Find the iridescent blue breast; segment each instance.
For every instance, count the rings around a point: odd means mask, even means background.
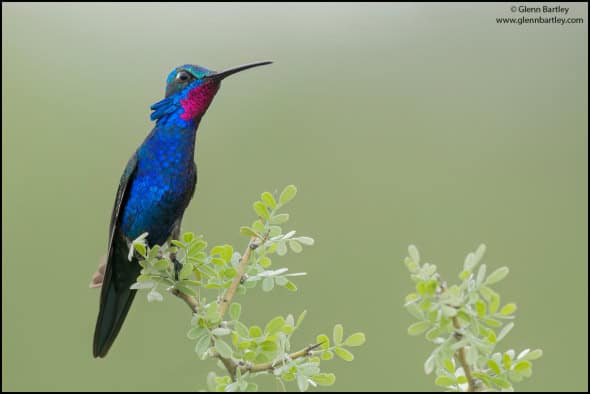
[[[121,220],[121,228],[126,237],[131,240],[145,232],[149,233],[148,240],[150,244],[161,244],[167,241],[177,220],[181,218],[192,196],[194,190],[196,177],[194,161],[194,149],[195,133],[194,129],[159,130],[155,129],[146,140],[137,153],[137,169],[129,191],[129,196],[126,203]]]

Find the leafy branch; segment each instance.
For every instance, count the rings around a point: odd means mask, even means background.
[[[481,264],[475,275],[474,270],[482,260],[486,249],[485,245],[480,245],[476,251],[467,255],[463,267],[463,271],[459,274],[460,284],[449,286],[436,271],[437,266],[427,263],[420,265],[420,256],[417,248],[410,244],[405,262],[417,291],[406,296],[405,308],[419,321],[409,326],[408,331],[409,335],[419,335],[425,333],[425,338],[437,345],[425,362],[424,369],[428,375],[436,370],[435,384],[451,391],[474,391],[513,390],[513,385],[532,375],[532,361],[542,356],[542,351],[526,349],[518,354],[512,349],[503,353],[494,351],[496,346],[509,332],[514,326],[513,322],[503,323],[513,319],[517,304],[509,303],[500,308],[500,295],[490,287],[505,278],[509,272],[508,267],[500,267],[487,276],[487,265]]]
[[[147,246],[147,232],[134,240],[130,250],[130,257],[135,253],[142,268],[141,272],[132,288],[146,290],[148,301],[162,301],[161,287],[184,301],[190,308],[192,315],[191,328],[187,334],[188,338],[195,341],[195,352],[200,359],[216,359],[226,374],[219,377],[212,371],[207,381],[210,391],[256,391],[259,387],[251,380],[260,375],[272,375],[282,389],[285,384],[295,380],[300,391],[306,391],[310,385],[332,385],[335,381],[335,374],[322,372],[320,364],[337,356],[346,361],[352,361],[354,357],[348,348],[361,345],[366,341],[363,333],[352,334],[344,340],[342,324],[334,326],[333,337],[334,345],[330,347],[330,341],[325,334],[318,335],[316,342],[292,353],[291,337],[302,323],[307,312],[301,313],[296,321],[292,314],[274,317],[263,327],[255,325],[249,327],[241,321],[242,306],[234,300],[237,295],[243,296],[258,286],[266,293],[280,286],[290,291],[298,291],[293,279],[306,273],[289,273],[287,268],[271,269],[275,257],[284,256],[290,250],[294,253],[301,253],[304,245],[309,246],[315,244],[311,237],[297,236],[294,230],[284,233],[281,226],[289,220],[289,214],[281,212],[282,208],[295,197],[297,190],[293,185],[286,187],[277,198],[271,192],[264,192],[252,206],[258,218],[250,225],[240,228],[240,234],[250,237],[244,254],[237,253],[230,244],[217,245],[207,250],[208,243],[202,237],[189,232],[183,234],[180,240],[173,240],[164,245]]]

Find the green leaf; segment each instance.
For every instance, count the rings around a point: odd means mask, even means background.
[[[463,271],[458,275],[459,279],[464,280],[468,278],[470,274],[470,272],[468,271]]]
[[[251,228],[246,226],[242,226],[241,228],[240,226],[240,234],[261,239],[263,238],[261,235]]]
[[[482,317],[481,322],[490,327],[495,327],[495,328],[503,326],[501,325],[503,324],[499,321],[494,319],[488,318],[483,318]]]
[[[252,338],[258,338],[263,336],[263,333],[261,328],[257,326],[251,326],[249,329],[249,336]]]
[[[492,359],[488,359],[488,361],[487,362],[489,367],[493,370],[495,374],[499,375],[501,374],[501,370],[497,363]]]
[[[303,237],[298,237],[297,240],[302,244],[307,246],[311,246],[314,245],[315,242],[313,238],[305,236],[301,236]]]
[[[471,272],[477,263],[475,259],[475,257],[473,253],[469,253],[466,257],[465,261],[464,262],[464,271],[467,271],[468,273],[472,273]]]
[[[516,304],[512,303],[508,303],[510,304],[506,304],[500,311],[500,314],[504,316],[506,316],[510,315],[515,312],[517,308]]]
[[[515,323],[511,322],[504,326],[497,337],[497,341],[499,341],[503,339],[509,332],[514,326],[514,324]]]
[[[157,301],[163,301],[163,297],[159,292],[154,289],[148,293],[147,298],[148,302]]]
[[[447,370],[451,373],[454,374],[455,372],[455,367],[453,363],[450,359],[445,359],[444,361],[444,365]]]
[[[414,262],[418,265],[420,261],[420,256],[417,247],[414,245],[412,244],[408,246],[408,252],[409,256],[413,262]]]
[[[183,241],[188,244],[189,243],[195,238],[195,234],[191,232],[187,232],[182,235],[182,237]]]
[[[307,312],[305,309],[299,316],[296,323],[295,327],[297,328],[300,327],[300,326],[305,318],[306,314],[307,316]]]
[[[486,265],[484,264],[482,264],[479,269],[478,272],[476,281],[477,285],[480,285],[484,281],[486,273]]]
[[[184,248],[185,246],[186,245],[182,242],[178,240],[171,240],[170,243],[175,246],[179,248]]]
[[[343,344],[346,346],[355,347],[363,345],[366,341],[365,334],[361,332],[357,332],[347,337]]]
[[[425,363],[424,364],[424,370],[427,375],[429,375],[434,370],[435,364],[436,359],[434,354],[431,354],[427,359]]]
[[[187,254],[190,256],[194,256],[201,251],[206,248],[207,244],[205,241],[198,239],[196,241],[192,243],[190,247],[188,249]]]
[[[152,260],[157,258],[161,248],[159,245],[154,245],[150,250],[148,254],[148,259]]]
[[[134,243],[133,246],[136,251],[143,257],[145,258],[147,253],[146,246],[142,243]]]
[[[505,278],[508,274],[509,272],[509,268],[505,266],[500,268],[499,268],[489,275],[485,282],[486,285],[490,285],[498,282]]]
[[[181,280],[188,279],[191,275],[193,271],[194,266],[190,263],[186,262],[187,263],[184,263],[178,275],[179,279]]]
[[[285,381],[285,382],[289,382],[295,380],[295,375],[292,373],[286,373],[282,375],[281,374],[281,379]]]
[[[354,357],[354,355],[349,351],[345,349],[340,347],[336,347],[334,350],[335,354],[345,361],[353,361]]]
[[[288,202],[294,198],[297,192],[297,188],[293,185],[287,185],[283,190],[279,198],[279,202],[280,204],[284,204]]]
[[[275,244],[277,245],[277,249],[276,251],[279,256],[284,256],[287,252],[286,242],[284,241],[279,241]]]
[[[271,266],[272,262],[271,259],[266,256],[262,256],[259,261],[259,263],[263,268],[267,268]]]
[[[297,384],[300,392],[306,392],[309,386],[309,382],[308,378],[304,375],[298,374],[297,377]]]
[[[518,372],[519,372],[526,369],[532,368],[532,364],[530,361],[526,360],[521,360],[515,364],[513,369]]]
[[[160,259],[162,260],[158,260],[155,264],[154,262],[154,268],[158,270],[159,271],[164,271],[169,268],[170,262],[171,261],[164,259]]]
[[[230,318],[235,321],[240,319],[239,318],[241,313],[241,304],[235,302],[230,305],[229,312]]]
[[[220,355],[225,358],[230,358],[232,355],[232,350],[230,346],[222,340],[218,338],[215,342],[215,348],[219,355]]]
[[[530,352],[525,356],[524,355],[524,359],[529,360],[535,360],[539,358],[543,355],[543,351],[541,349],[537,349]]]
[[[416,303],[413,303],[405,306],[406,310],[413,316],[417,319],[421,320],[424,319],[424,313]]]
[[[205,318],[209,321],[214,321],[218,319],[219,318],[218,305],[216,302],[212,302],[207,308]]]
[[[484,244],[480,244],[475,253],[474,257],[477,262],[481,261],[481,260],[485,254],[486,250],[486,245]]]
[[[328,336],[324,334],[321,334],[316,337],[316,343],[321,344],[320,347],[320,349],[328,349],[330,346],[330,342]]]
[[[266,292],[267,292],[271,291],[274,287],[274,279],[271,277],[265,277],[262,282],[262,290]]]
[[[253,208],[257,215],[262,218],[268,220],[270,219],[270,215],[266,207],[263,202],[259,201],[257,201],[253,203]]]
[[[203,335],[197,342],[195,347],[195,351],[199,357],[200,358],[202,358],[209,348],[210,343],[210,339],[208,335]]]
[[[486,304],[482,300],[478,299],[474,304],[477,315],[481,318],[485,316],[486,312]]]
[[[501,377],[492,377],[491,379],[494,384],[503,389],[509,389],[511,388],[511,384],[505,379]]]
[[[343,335],[343,326],[340,324],[336,324],[333,329],[333,340],[335,345],[337,346],[341,344],[342,343]]]
[[[266,325],[264,332],[272,335],[277,333],[280,332],[285,324],[285,320],[282,316],[278,316],[274,318]]]
[[[457,315],[457,309],[454,308],[443,304],[441,307],[442,312],[445,317],[453,317]]]
[[[440,336],[441,336],[443,330],[439,327],[434,327],[427,331],[425,336],[427,340],[432,341],[433,341]]]
[[[227,328],[223,327],[218,327],[212,330],[212,334],[216,336],[225,336],[231,334],[231,330]]]
[[[430,327],[431,323],[428,321],[421,321],[413,324],[408,327],[408,334],[414,336],[422,334],[425,331]]]
[[[249,332],[248,327],[239,321],[235,320],[237,321],[234,321],[234,326],[235,330],[239,336],[245,338],[249,336]]]
[[[410,273],[416,273],[418,270],[418,264],[416,264],[413,260],[408,257],[407,256],[404,260],[404,262],[406,266]]]
[[[274,341],[270,340],[266,340],[259,344],[261,350],[265,352],[275,352],[277,349],[277,343]]]
[[[330,360],[334,357],[334,353],[331,351],[325,351],[321,353],[321,359],[326,361]]]
[[[492,293],[491,297],[489,301],[489,313],[491,314],[495,314],[497,311],[499,307],[500,303],[500,297],[498,293]]]
[[[288,242],[291,249],[294,253],[300,253],[303,249],[301,245],[298,241],[294,240],[289,240]]]
[[[505,353],[503,355],[503,363],[505,370],[509,370],[512,364],[512,360],[509,354]]]
[[[176,289],[183,293],[195,297],[193,296],[197,296],[197,294],[195,290],[185,284],[185,282],[189,282],[187,281],[183,281],[181,282],[177,282],[175,286]]]
[[[265,226],[261,220],[259,219],[255,221],[254,221],[252,225],[252,228],[259,233],[263,233],[265,228]]]
[[[284,288],[290,291],[297,291],[297,287],[292,281],[288,280],[286,284],[285,283]]]
[[[464,384],[468,383],[468,379],[463,375],[461,375],[457,377],[457,383],[460,384]]]
[[[203,327],[193,327],[188,331],[187,336],[189,339],[194,340],[199,338],[202,336],[207,334],[207,329]]]
[[[274,196],[269,192],[265,192],[261,194],[261,200],[271,209],[275,209],[276,205],[276,202]]]
[[[334,384],[336,379],[335,375],[332,373],[321,373],[316,375],[312,376],[312,380],[318,384],[318,385],[325,386],[330,386]]]
[[[456,379],[455,377],[447,376],[438,376],[435,380],[435,384],[438,386],[443,387],[447,387],[456,384]]]
[[[290,216],[286,213],[282,213],[284,214],[278,214],[271,217],[270,222],[271,224],[275,225],[282,224],[288,221]]]
[[[130,289],[138,290],[143,289],[152,288],[156,285],[153,281],[149,280],[151,276],[146,275],[144,281],[142,277],[140,282],[140,278],[138,276],[138,282],[135,283],[130,286]]]

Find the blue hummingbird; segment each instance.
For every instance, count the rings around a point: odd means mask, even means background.
[[[186,65],[175,68],[169,75],[166,82],[165,98],[151,106],[151,120],[156,122],[155,126],[130,159],[121,177],[111,217],[107,255],[100,298],[100,307],[95,329],[93,348],[94,357],[105,357],[122,326],[136,293],[130,287],[136,280],[141,268],[134,256],[130,262],[128,256],[130,243],[143,233],[148,232],[148,245],[162,244],[171,239],[178,238],[183,214],[193,196],[197,180],[197,173],[194,155],[196,132],[200,122],[218,90],[223,79],[233,74],[247,69],[272,63],[268,60],[235,67],[218,73],[196,65]]]

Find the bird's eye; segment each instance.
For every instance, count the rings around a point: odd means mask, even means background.
[[[182,82],[187,82],[191,77],[191,75],[187,72],[183,70],[181,70],[176,76],[176,80]]]

